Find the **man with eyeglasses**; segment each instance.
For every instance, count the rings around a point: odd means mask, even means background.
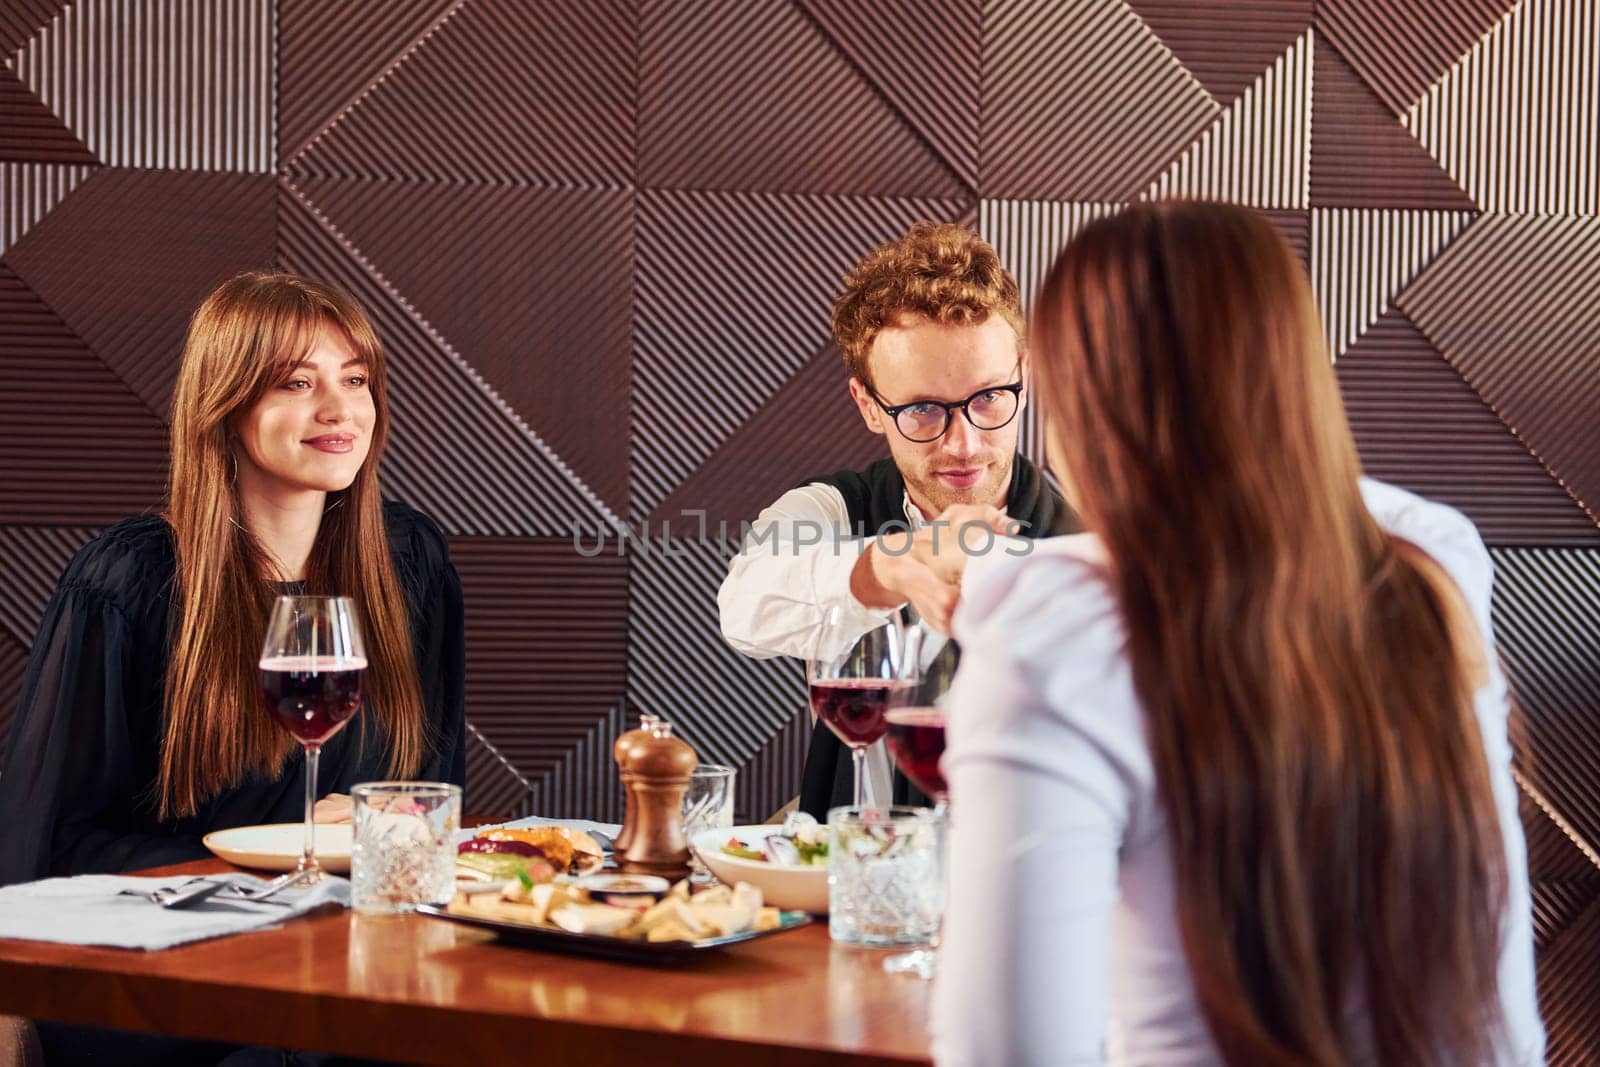
[[[732,646],[752,657],[809,657],[827,612],[836,607],[864,633],[907,607],[941,632],[948,632],[967,552],[986,548],[987,538],[962,535],[970,524],[1029,538],[1076,530],[1071,511],[1031,462],[1017,452],[1019,417],[1026,400],[1024,329],[1018,285],[989,244],[959,225],[922,222],[869,254],[848,276],[833,313],[833,331],[850,374],[849,391],[869,431],[884,437],[891,455],[859,471],[843,471],[813,478],[784,494],[757,517],[719,592],[722,631]],[[830,730],[814,729],[800,799],[801,808],[822,819],[828,807],[851,802],[853,775],[844,748]],[[867,755],[867,795],[872,804],[918,802],[921,795],[892,773],[880,742]],[[957,656],[953,645],[941,657],[946,678]]]

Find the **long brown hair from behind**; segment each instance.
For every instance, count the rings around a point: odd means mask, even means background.
[[[367,640],[366,721],[375,721],[389,749],[391,775],[414,775],[427,747],[421,694],[405,603],[385,534],[378,470],[388,427],[385,360],[376,333],[355,299],[336,288],[284,273],[248,272],[228,280],[207,297],[191,319],[173,403],[170,490],[166,517],[174,532],[177,552],[176,611],[164,696],[164,729],[156,797],[162,817],[193,815],[204,800],[248,778],[279,774],[296,743],[261,710],[257,669],[268,613],[276,592],[265,552],[246,526],[234,483],[232,423],[303,360],[325,330],[366,362],[375,415],[370,452],[351,486],[330,496],[307,567],[306,592],[353,596]]]
[[[1460,621],[1459,593],[1425,554],[1385,534],[1366,509],[1358,484],[1360,468],[1303,268],[1273,226],[1250,211],[1217,203],[1175,202],[1138,206],[1087,227],[1064,250],[1041,288],[1033,329],[1036,383],[1053,459],[1085,521],[1105,543],[1171,842],[1182,940],[1197,996],[1217,1047],[1230,1065],[1474,1064],[1490,1059],[1506,869],[1484,749],[1471,702],[1483,644]]]

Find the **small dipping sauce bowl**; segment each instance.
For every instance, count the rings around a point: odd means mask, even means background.
[[[651,875],[603,873],[588,875],[575,880],[574,886],[588,891],[595,901],[621,907],[646,908],[657,901],[670,890],[671,884],[667,879]]]

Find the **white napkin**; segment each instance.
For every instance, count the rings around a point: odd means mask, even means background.
[[[141,949],[157,949],[269,927],[327,904],[349,906],[350,888],[347,880],[328,876],[314,886],[292,888],[276,894],[271,900],[255,903],[220,893],[187,908],[166,909],[144,897],[120,895],[125,888],[148,892],[161,887],[176,887],[192,880],[194,875],[155,877],[103,875],[86,875],[42,880],[0,888],[0,937],[61,943]],[[255,886],[264,885],[267,880],[238,873],[205,876]]]

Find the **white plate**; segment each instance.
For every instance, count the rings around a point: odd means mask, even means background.
[[[240,866],[269,870],[293,870],[298,864],[303,846],[304,828],[302,823],[248,826],[212,832],[202,842],[218,857]],[[343,874],[349,872],[353,830],[351,823],[316,824],[315,831],[316,857],[320,866],[333,873]]]
[[[826,866],[788,867],[764,861],[747,860],[721,852],[721,846],[732,836],[747,845],[758,847],[767,836],[781,832],[779,825],[747,825],[730,828],[707,829],[693,835],[689,843],[714,876],[731,886],[743,880],[760,889],[765,903],[782,909],[824,914],[829,910],[828,871]]]

